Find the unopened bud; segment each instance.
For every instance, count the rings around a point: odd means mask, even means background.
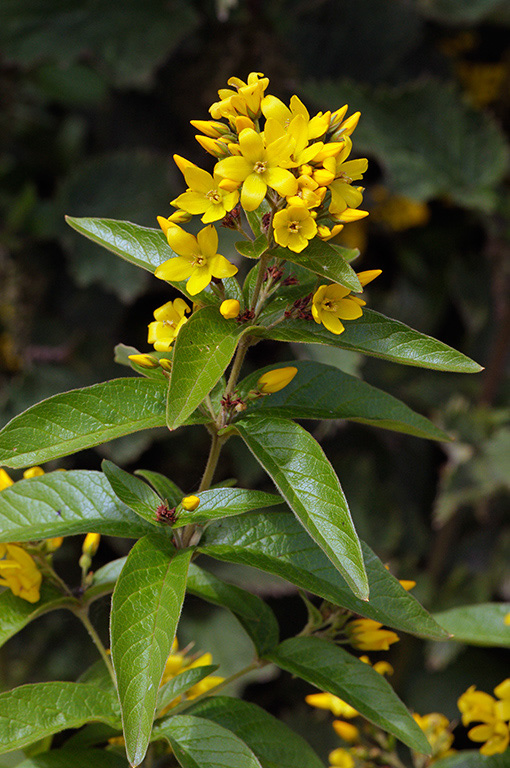
[[[134,354],[127,357],[132,362],[144,368],[151,369],[157,368],[160,364],[158,359],[148,354]]]
[[[42,468],[38,466],[34,466],[25,470],[23,473],[23,478],[27,479],[39,476],[45,474],[43,469]]]
[[[171,373],[172,369],[172,362],[170,359],[166,358],[160,358],[159,360],[159,364],[161,368],[165,371],[169,373]]]
[[[181,502],[182,507],[186,510],[191,512],[195,510],[199,505],[200,501],[199,497],[193,495],[189,495],[191,496],[184,497]]]
[[[101,535],[97,533],[88,533],[85,538],[82,546],[82,550],[83,554],[89,555],[89,557],[93,557],[97,551],[100,541]]]
[[[222,316],[226,319],[230,319],[237,318],[240,312],[240,302],[235,299],[227,299],[221,303],[219,310]]]
[[[297,373],[297,368],[290,365],[289,367],[279,368],[268,371],[261,376],[257,383],[258,390],[263,394],[271,394],[279,391],[289,384]]]
[[[214,138],[218,138],[230,132],[230,128],[223,123],[214,121],[193,120],[190,121],[191,125],[209,137]]]
[[[45,550],[48,554],[53,552],[60,548],[64,540],[63,537],[55,537],[45,541],[44,544]]]

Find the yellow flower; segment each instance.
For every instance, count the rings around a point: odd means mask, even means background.
[[[241,205],[248,212],[256,210],[266,195],[268,186],[276,190],[280,195],[285,197],[296,193],[298,187],[296,177],[289,171],[281,165],[288,161],[293,149],[293,143],[285,135],[270,143],[266,143],[263,136],[250,128],[244,128],[239,135],[239,155],[228,157],[218,162],[215,167],[215,173],[225,178],[242,184],[241,197]]]
[[[454,740],[454,737],[450,730],[451,726],[447,718],[442,713],[430,713],[423,716],[414,713],[413,717],[427,738],[432,748],[432,756],[435,760],[452,753],[451,746]]]
[[[338,234],[343,230],[344,226],[343,224],[336,224],[331,228],[325,225],[318,225],[318,230],[317,234],[322,240],[326,241],[334,237]]]
[[[301,117],[305,126],[307,139],[310,140],[316,138],[325,134],[329,127],[331,115],[329,111],[325,113],[320,112],[311,119],[306,107],[296,95],[291,96],[290,107],[287,107],[281,100],[276,97],[271,95],[266,95],[262,101],[261,109],[266,119],[273,119],[286,129],[297,116]]]
[[[351,320],[362,316],[362,307],[367,303],[358,297],[351,294],[350,290],[339,284],[321,285],[312,298],[312,315],[316,323],[322,323],[329,331],[338,335],[346,330],[340,319]],[[382,270],[369,270],[357,274],[362,287],[380,275]]]
[[[174,155],[174,159],[185,178],[188,190],[171,202],[171,204],[193,215],[203,214],[201,219],[203,223],[209,223],[222,219],[226,213],[232,210],[238,202],[239,194],[237,190],[226,189],[221,186],[221,179],[209,173],[178,155]]]
[[[268,371],[261,376],[257,383],[257,387],[258,391],[264,394],[269,394],[278,392],[289,384],[297,373],[297,368],[293,366],[289,366]]]
[[[189,295],[196,295],[208,285],[213,277],[219,278],[230,277],[237,273],[238,269],[223,256],[217,252],[218,242],[218,234],[212,225],[203,228],[196,237],[187,232],[177,225],[171,225],[166,232],[169,245],[179,256],[169,259],[155,269],[156,277],[169,281],[181,281],[189,278],[187,285]]]
[[[352,141],[346,136],[343,147],[336,157],[326,158],[323,162],[324,168],[334,175],[334,180],[328,185],[331,192],[331,203],[329,209],[332,214],[336,216],[344,212],[346,208],[357,208],[362,201],[362,188],[352,187],[352,182],[362,178],[368,167],[368,159],[347,160],[352,148]]]
[[[293,147],[292,152],[288,160],[284,161],[285,167],[291,167],[309,163],[320,153],[324,146],[323,142],[315,142],[309,145],[309,141],[306,118],[302,115],[298,114],[291,121],[289,125],[285,127],[279,122],[271,118],[267,120],[264,129],[264,138],[268,144],[285,137],[292,141]]]
[[[309,240],[313,238],[317,232],[317,225],[308,208],[304,204],[298,205],[294,204],[276,213],[273,219],[274,235],[276,242],[280,245],[296,253],[303,251],[308,245]]]
[[[13,484],[14,481],[10,478],[7,472],[2,468],[0,468],[0,491],[3,490]]]
[[[353,743],[359,740],[360,734],[358,728],[351,723],[346,722],[341,720],[335,720],[332,724],[333,728],[339,737],[344,741],[349,743]]]
[[[480,748],[480,754],[489,755],[503,753],[510,742],[510,735],[508,725],[501,720],[495,719],[491,722],[485,722],[472,728],[468,732],[468,736],[472,741],[479,742],[485,742]]]
[[[359,657],[359,660],[372,666],[375,671],[379,674],[383,675],[394,675],[394,670],[392,666],[389,662],[382,660],[378,661],[372,665],[370,660],[368,656],[364,655]]]
[[[263,73],[251,72],[248,76],[246,83],[237,77],[232,77],[226,82],[234,88],[232,89],[220,89],[218,93],[220,97],[220,101],[212,104],[209,110],[214,120],[218,120],[222,117],[233,118],[237,115],[244,115],[255,119],[260,113],[260,107],[264,92],[269,83],[269,79],[263,76]]]
[[[0,544],[0,585],[10,588],[13,594],[31,603],[36,603],[40,598],[40,587],[42,580],[42,576],[30,554],[17,544]]]
[[[510,612],[506,614],[503,621],[506,626],[510,626]],[[1,473],[1,469],[0,471]]]
[[[44,542],[45,546],[45,552],[50,553],[54,552],[62,546],[64,539],[63,537],[56,537],[49,539]]]
[[[390,630],[382,629],[382,624],[371,619],[362,618],[349,621],[346,625],[346,629],[351,645],[355,648],[368,651],[373,650],[388,650],[391,644],[398,642],[399,639],[397,634]]]
[[[159,362],[157,358],[153,357],[149,354],[133,354],[128,356],[129,360],[135,363],[144,368],[151,369],[157,368],[159,366]]]
[[[353,718],[357,716],[358,712],[350,705],[338,697],[329,693],[308,694],[305,698],[306,703],[317,708],[331,711],[336,717]]]
[[[342,748],[338,748],[329,753],[328,759],[330,764],[330,768],[354,768],[355,764],[354,758],[352,756],[349,751]]]
[[[96,554],[100,541],[101,535],[97,533],[88,533],[85,538],[82,545],[82,553],[92,557]]]
[[[482,721],[488,723],[492,722],[495,718],[495,707],[496,701],[491,695],[481,691],[477,691],[475,686],[473,685],[458,698],[457,705],[462,716],[462,722],[465,727],[474,721]]]
[[[44,475],[45,474],[43,469],[42,468],[38,466],[34,466],[27,469],[23,472],[23,479],[27,479]]]
[[[194,511],[199,505],[200,501],[199,497],[192,495],[182,498],[181,504],[184,509],[188,511]]]
[[[219,310],[222,316],[226,319],[233,319],[238,317],[240,312],[240,304],[238,300],[234,299],[227,299],[222,302],[220,306]]]
[[[156,351],[163,352],[169,351],[180,329],[188,321],[184,314],[190,312],[190,307],[182,298],[178,298],[173,301],[169,301],[154,311],[155,321],[151,322],[148,327],[148,343],[153,344]],[[139,359],[134,361],[142,364]],[[130,356],[138,358],[141,356]]]
[[[494,692],[499,700],[495,705],[495,713],[498,718],[505,721],[510,721],[510,678],[508,678],[494,688]]]

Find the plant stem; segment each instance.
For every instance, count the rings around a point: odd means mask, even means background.
[[[115,688],[116,686],[116,682],[115,675],[111,661],[111,660],[98,634],[90,621],[88,614],[88,608],[84,606],[80,608],[73,609],[73,612],[82,623],[84,626],[99,652],[107,668]]]
[[[251,307],[252,311],[255,311],[262,286],[268,262],[269,262],[270,258],[268,254],[262,254],[259,261],[259,270],[253,294]]]
[[[207,462],[198,491],[199,493],[205,490],[209,489],[217,466],[223,442],[215,430],[212,434],[212,438],[209,455]]]

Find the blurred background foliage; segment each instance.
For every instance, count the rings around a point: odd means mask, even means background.
[[[510,203],[508,134],[510,127],[510,6],[507,0],[155,0],[24,0],[2,0],[0,7],[0,203],[3,225],[0,235],[0,423],[52,393],[128,374],[113,361],[114,344],[125,343],[146,351],[146,327],[155,308],[169,299],[164,284],[90,243],[66,227],[63,214],[120,218],[155,227],[155,216],[171,213],[169,202],[185,188],[171,157],[176,152],[210,169],[214,161],[195,143],[189,119],[203,119],[228,77],[260,70],[270,77],[270,92],[286,100],[295,92],[313,109],[335,109],[346,103],[363,114],[353,138],[355,154],[370,157],[364,203],[371,217],[346,227],[338,242],[361,248],[360,269],[383,268],[383,275],[370,290],[370,306],[459,348],[486,367],[480,376],[453,375],[402,367],[329,348],[300,346],[292,350],[267,342],[253,349],[252,367],[299,356],[334,364],[396,395],[446,429],[456,441],[441,445],[350,423],[308,424],[333,462],[346,492],[359,533],[400,578],[416,578],[415,594],[433,611],[466,603],[510,599],[509,552],[510,441],[508,359],[510,340]],[[453,718],[457,696],[471,683],[488,690],[506,675],[500,650],[425,643],[405,637],[391,651],[396,690],[419,712],[439,708]],[[58,613],[41,619],[6,646],[0,659],[1,686],[56,677],[72,679],[95,655],[72,618]],[[189,492],[196,488],[208,448],[206,434],[189,427],[183,439],[155,429],[49,465],[95,469],[105,455],[127,468],[148,467],[168,474]],[[333,745],[329,720],[304,705],[305,684],[283,677],[250,684],[246,694],[315,740],[321,751]],[[190,600],[184,619],[181,639],[216,654],[225,675],[243,665],[250,650],[233,621]],[[250,570],[215,565],[222,574],[267,597],[279,615],[285,635],[299,630],[306,617],[300,599],[289,586]],[[235,476],[242,486],[269,485],[240,443],[230,442],[217,480]],[[58,568],[71,583],[78,581],[79,541],[69,540],[57,554]],[[103,541],[97,564],[127,552],[126,541]],[[97,605],[95,619],[106,633],[108,606]]]

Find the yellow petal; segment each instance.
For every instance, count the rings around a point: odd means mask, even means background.
[[[251,173],[244,181],[241,193],[241,204],[245,211],[250,212],[256,210],[264,198],[267,191],[267,185],[261,175],[256,173]]]
[[[168,260],[156,268],[154,275],[158,278],[171,282],[184,280],[191,276],[193,269],[193,265],[185,257],[179,256]]]
[[[182,257],[193,258],[197,252],[197,242],[195,237],[181,228],[181,227],[173,223],[168,229],[166,233],[168,243],[173,250]]]

